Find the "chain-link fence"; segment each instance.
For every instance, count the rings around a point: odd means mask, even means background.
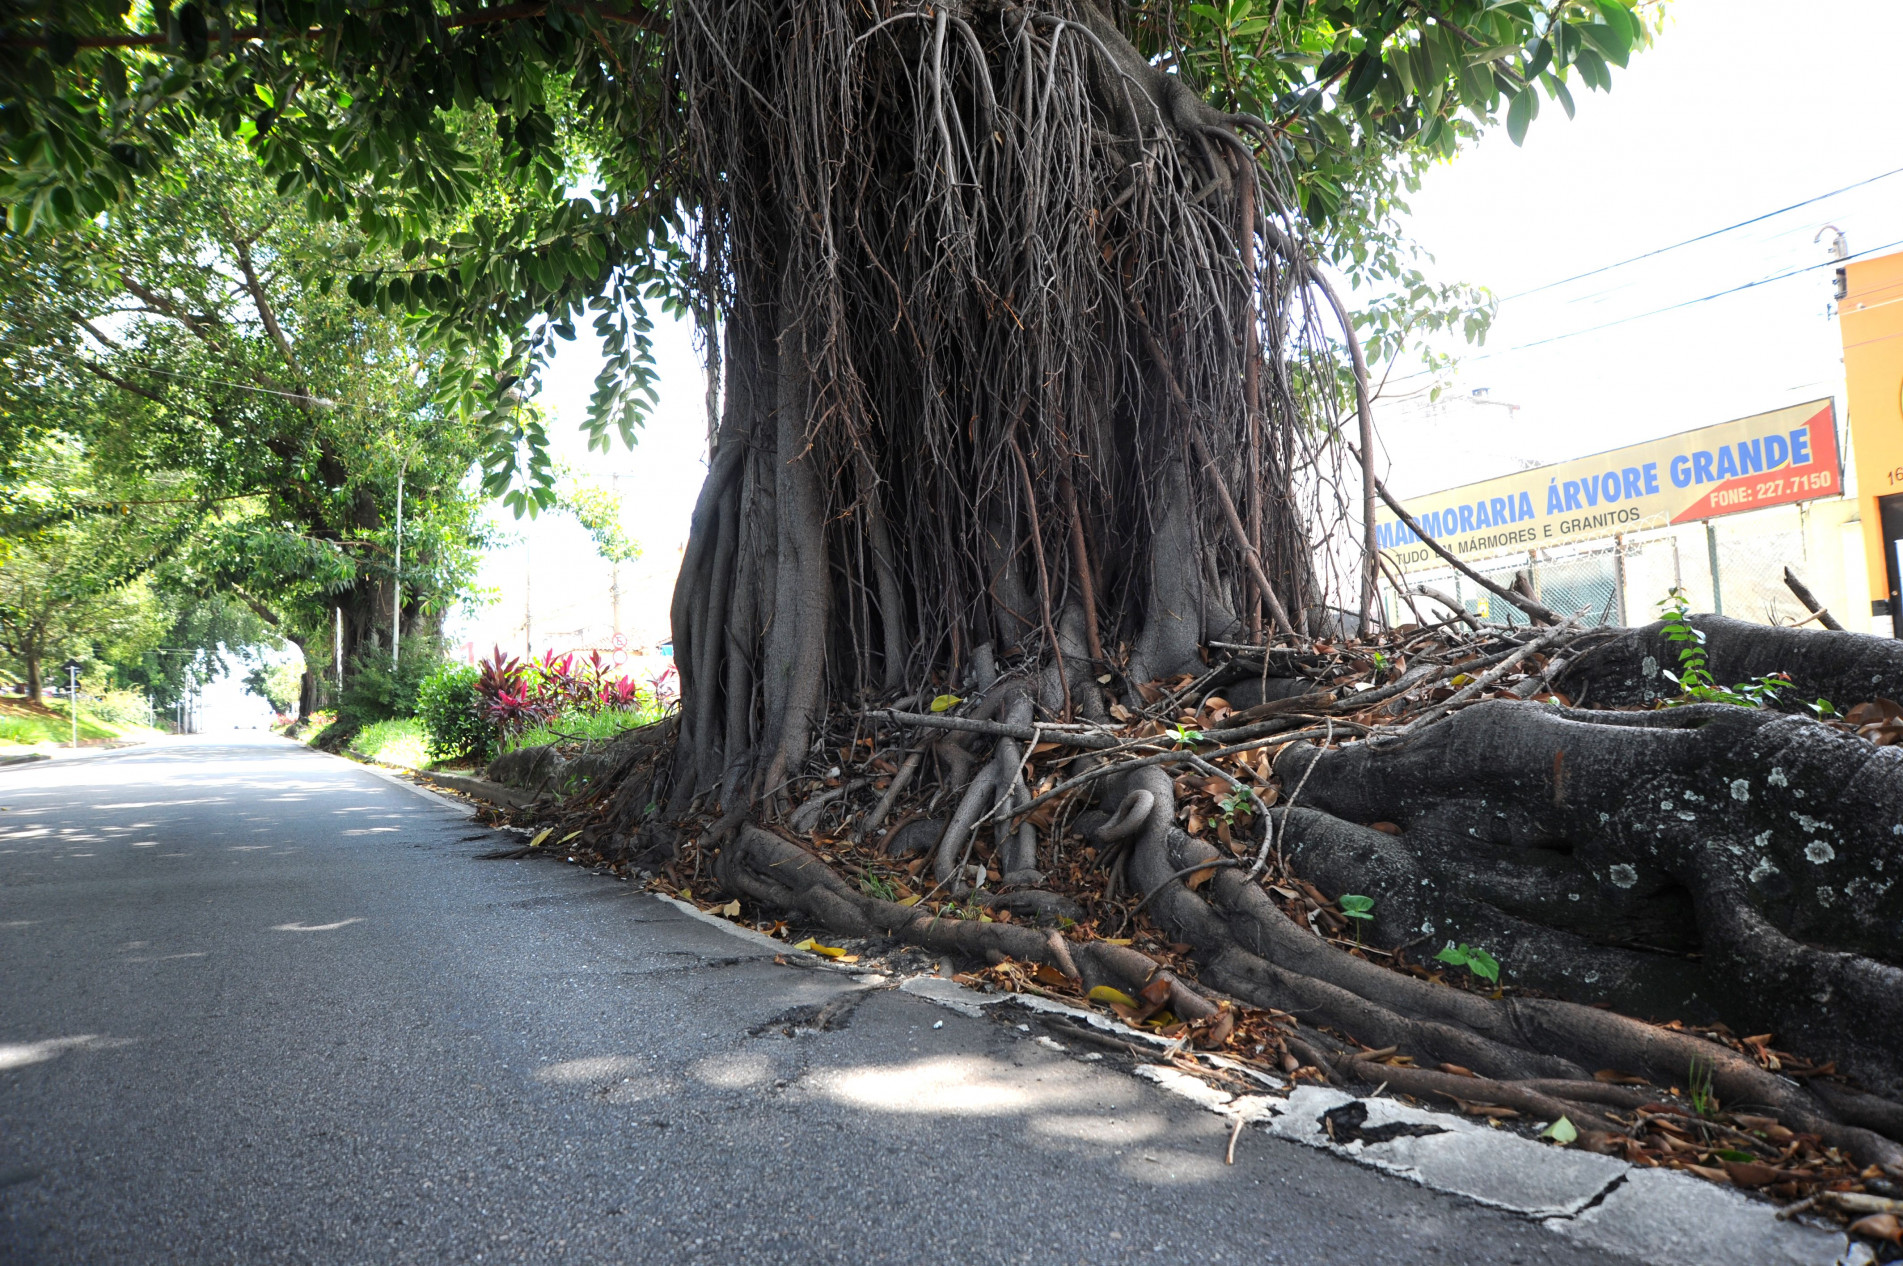
[[[1517,588],[1564,616],[1581,613],[1589,623],[1620,626],[1650,623],[1673,588],[1683,590],[1692,610],[1716,612],[1759,623],[1796,623],[1809,615],[1783,580],[1787,566],[1802,575],[1808,571],[1810,540],[1798,507],[1780,507],[1722,519],[1632,534],[1557,551],[1502,555],[1473,565],[1476,571],[1502,588]],[[1497,624],[1526,624],[1522,612],[1452,569],[1413,572],[1404,577],[1410,590],[1431,589],[1480,619]],[[1389,617],[1397,624],[1417,618],[1404,597],[1384,587]],[[1415,598],[1424,615],[1432,605]]]

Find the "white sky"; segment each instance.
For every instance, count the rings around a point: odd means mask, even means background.
[[[1885,0],[1674,0],[1666,32],[1600,95],[1576,85],[1577,120],[1548,101],[1521,149],[1497,132],[1451,164],[1435,169],[1414,201],[1410,232],[1436,256],[1435,276],[1486,285],[1504,297],[1745,220],[1903,166],[1903,108],[1899,108],[1897,54],[1903,47],[1903,2]],[[1828,267],[1662,315],[1624,319],[1826,260],[1826,247],[1811,240],[1826,222],[1845,230],[1852,255],[1903,241],[1903,174],[1585,281],[1505,302],[1486,348],[1468,351],[1442,407],[1405,397],[1427,384],[1397,367],[1379,416],[1390,484],[1400,495],[1417,494],[1825,396],[1841,397],[1841,362]],[[576,436],[600,353],[586,335],[557,358],[541,400],[556,413],[555,437],[567,460],[602,481],[620,471],[626,526],[644,545],[645,559],[622,572],[622,625],[637,646],[664,638],[673,577],[704,470],[704,379],[684,329],[661,327],[663,402],[635,451],[586,455]],[[575,643],[565,632],[608,620],[608,575],[581,529],[563,515],[515,522],[503,511],[499,519],[528,542],[493,553],[481,581],[499,598],[479,615],[451,620],[453,640],[521,647],[524,609],[533,606],[537,646]],[[1525,345],[1613,322],[1621,324],[1534,347]],[[1469,403],[1474,389],[1518,410]]]
[[[1452,164],[1435,169],[1413,203],[1412,234],[1436,256],[1435,275],[1482,284],[1504,297],[1688,239],[1903,166],[1903,110],[1898,109],[1896,53],[1903,45],[1903,5],[1893,0],[1675,0],[1663,35],[1600,95],[1576,87],[1577,120],[1547,102],[1520,149],[1498,131]],[[1486,389],[1491,400],[1519,405],[1425,410],[1399,402],[1383,411],[1382,433],[1397,493],[1418,493],[1505,473],[1524,462],[1559,460],[1812,399],[1841,395],[1841,353],[1828,266],[1733,295],[1531,348],[1527,344],[1588,329],[1827,260],[1826,245],[1811,240],[1826,222],[1844,229],[1852,255],[1903,242],[1903,174],[1596,277],[1504,303],[1486,347],[1466,353],[1454,390]],[[1395,378],[1388,390],[1397,397],[1426,383]]]

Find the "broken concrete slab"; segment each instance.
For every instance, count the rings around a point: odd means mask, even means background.
[[[1657,1266],[1682,1266],[1687,1262],[1725,1261],[1773,1266],[1829,1266],[1844,1259],[1849,1247],[1844,1234],[1775,1218],[1775,1207],[1721,1186],[1668,1170],[1629,1168],[1624,1180],[1597,1204],[1572,1217],[1546,1219],[1546,1227],[1583,1244],[1626,1254]]]

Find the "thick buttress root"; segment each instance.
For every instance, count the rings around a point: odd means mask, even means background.
[[[1720,704],[1613,715],[1489,701],[1410,738],[1326,752],[1291,747],[1278,763],[1285,780],[1308,774],[1303,802],[1320,813],[1290,815],[1287,847],[1305,878],[1375,896],[1374,944],[1392,946],[1422,937],[1486,945],[1522,985],[1639,1014],[1722,1019],[1740,1032],[1775,1032],[1784,1044],[1825,1056],[1884,1095],[1903,1094],[1903,754],[1799,717]],[[1400,826],[1399,836],[1348,825],[1378,821]]]
[[[887,936],[937,952],[993,963],[1009,959],[1049,965],[1087,990],[1103,984],[1134,994],[1160,978],[1169,982],[1169,1008],[1182,1019],[1204,1019],[1217,1013],[1216,1004],[1160,968],[1152,959],[1128,947],[1101,942],[1071,942],[1051,929],[941,917],[922,904],[908,906],[859,893],[809,850],[758,827],[746,826],[718,850],[714,872],[727,890],[774,908],[798,912],[845,936]]]

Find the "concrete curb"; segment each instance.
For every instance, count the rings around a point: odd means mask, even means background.
[[[414,777],[437,783],[446,788],[497,806],[511,808],[526,807],[537,803],[538,797],[528,792],[482,778],[428,771],[415,770],[409,771]]]
[[[1719,1261],[1785,1266],[1863,1266],[1875,1260],[1867,1248],[1837,1231],[1776,1218],[1775,1207],[1728,1188],[1676,1172],[1638,1167],[1614,1158],[1553,1146],[1479,1124],[1471,1118],[1415,1108],[1384,1098],[1363,1098],[1370,1126],[1399,1121],[1432,1125],[1441,1133],[1377,1143],[1336,1143],[1321,1130],[1320,1115],[1357,1097],[1333,1088],[1298,1084],[1283,1098],[1265,1094],[1233,1095],[1176,1068],[1140,1064],[1135,1074],[1221,1115],[1242,1120],[1276,1137],[1330,1152],[1346,1160],[1454,1196],[1521,1216],[1555,1234],[1656,1266]],[[980,1016],[986,1008],[1008,1002],[1074,1017],[1131,1042],[1169,1043],[1113,1024],[1095,1013],[1026,995],[980,993],[946,979],[923,977],[903,981],[898,988],[965,1015]]]
[[[65,747],[53,752],[38,751],[0,756],[0,769],[19,767],[47,762],[62,764],[100,759],[153,746],[152,740],[124,742],[112,747],[85,748],[77,751]]]

